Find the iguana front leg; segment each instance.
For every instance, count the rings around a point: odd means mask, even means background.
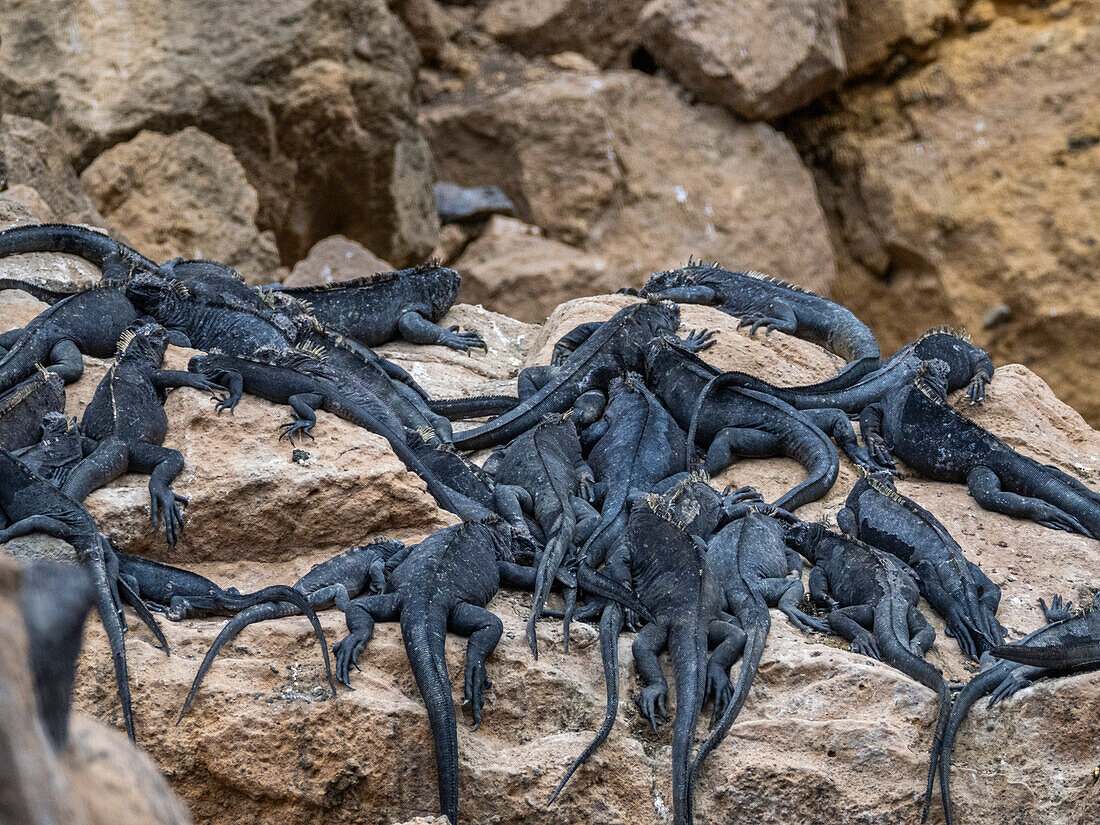
[[[400,606],[397,594],[382,594],[358,598],[350,602],[345,611],[345,621],[350,633],[333,648],[336,660],[336,675],[338,680],[350,689],[350,670],[353,666],[358,669],[357,663],[359,656],[372,637],[376,621],[394,621],[398,619]]]
[[[398,330],[404,340],[420,344],[435,344],[466,352],[476,348],[487,351],[487,345],[477,332],[459,332],[457,325],[445,329],[432,322],[417,311],[407,311],[398,320]]]
[[[793,334],[797,329],[797,317],[793,309],[784,302],[778,301],[772,303],[770,307],[770,314],[763,312],[742,313],[737,328],[740,329],[746,326],[750,326],[749,338],[753,337],[759,328],[763,327],[767,336],[776,329],[788,334]]]
[[[821,408],[803,411],[803,414],[823,431],[830,436],[844,454],[857,466],[869,471],[882,470],[895,470],[892,460],[888,465],[881,465],[860,446],[848,416],[839,409]]]
[[[156,445],[139,443],[130,448],[130,467],[138,472],[150,474],[149,489],[151,500],[151,519],[155,526],[162,513],[168,546],[173,547],[184,525],[180,504],[187,504],[190,500],[173,492],[170,488],[171,483],[183,469],[184,461],[182,454],[176,450]]]
[[[551,365],[556,366],[565,362],[571,354],[602,326],[604,322],[589,322],[578,325],[565,334],[555,343],[551,357]]]
[[[860,431],[869,453],[876,464],[890,468],[894,467],[893,457],[883,434],[883,418],[884,412],[881,406],[877,404],[872,404],[865,407],[859,418]]]
[[[817,632],[831,634],[831,627],[827,622],[810,616],[798,608],[805,592],[802,582],[797,578],[767,578],[760,583],[759,588],[761,594],[769,606],[776,606],[803,633]]]
[[[13,539],[35,533],[43,533],[64,540],[72,538],[72,531],[65,523],[45,515],[38,514],[22,519],[13,523],[6,528],[0,531],[0,545]]]
[[[188,387],[203,391],[209,392],[216,398],[217,394],[224,391],[228,388],[220,384],[203,374],[178,370],[158,370],[152,375],[151,382],[156,389],[170,389],[182,387]]]
[[[77,381],[83,374],[84,370],[83,358],[76,344],[70,340],[63,340],[54,345],[44,366],[47,370],[56,374],[67,384]]]
[[[503,625],[500,619],[486,608],[460,602],[452,611],[448,621],[449,630],[457,634],[469,637],[466,655],[464,705],[470,705],[474,723],[471,730],[476,731],[481,723],[484,690],[492,686],[486,674],[485,661],[495,648],[503,633]]]

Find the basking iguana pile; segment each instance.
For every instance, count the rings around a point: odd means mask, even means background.
[[[487,348],[478,332],[444,325],[462,280],[457,272],[434,263],[321,287],[248,287],[232,268],[206,259],[156,262],[99,231],[54,223],[0,231],[0,257],[50,252],[78,255],[103,271],[100,284],[80,290],[0,278],[0,289],[21,289],[48,305],[30,324],[0,334],[0,542],[42,532],[72,543],[79,567],[31,566],[23,599],[41,715],[48,737],[62,748],[83,618],[94,604],[107,631],[125,727],[135,736],[125,646],[126,606],[169,648],[153,613],[178,623],[225,615],[183,701],[179,719],[204,698],[200,686],[228,644],[255,623],[304,615],[311,623],[328,670],[327,640],[315,612],[341,610],[349,634],[335,646],[336,678],[348,688],[379,622],[396,621],[431,727],[441,812],[458,822],[460,741],[443,643],[448,631],[468,637],[463,690],[475,731],[481,724],[492,654],[504,631],[492,603],[500,588],[531,592],[525,638],[537,659],[537,623],[546,616],[564,618],[560,655],[570,655],[570,622],[596,618],[608,702],[600,730],[561,776],[551,803],[608,738],[618,718],[620,634],[635,633],[631,650],[641,686],[634,705],[654,731],[671,714],[672,823],[692,823],[696,783],[716,781],[706,757],[724,746],[761,670],[775,607],[814,645],[822,633],[841,636],[855,653],[885,662],[935,694],[938,710],[923,787],[927,815],[937,774],[950,824],[950,756],[966,711],[984,694],[1002,700],[1036,679],[1100,665],[1100,596],[1090,612],[1075,616],[1059,599],[1043,610],[1050,624],[1017,641],[997,619],[1001,591],[925,503],[898,491],[895,458],[921,477],[964,483],[982,508],[1100,538],[1100,493],[1061,470],[1023,455],[954,409],[948,395],[959,390],[972,405],[983,402],[995,371],[988,355],[961,332],[936,327],[883,361],[875,335],[849,311],[825,298],[765,276],[697,263],[652,276],[633,302],[604,321],[579,324],[556,341],[550,361],[519,371],[514,393],[434,399],[410,374],[371,348],[396,340],[469,352]],[[249,396],[291,408],[293,415],[269,440],[311,438],[322,410],[379,436],[459,522],[409,543],[371,538],[316,565],[294,584],[270,583],[245,594],[185,568],[126,553],[113,546],[80,502],[123,472],[147,473],[153,523],[162,522],[170,548],[185,526],[184,497],[172,491],[185,457],[171,446],[166,394],[183,386],[212,394],[211,421]],[[778,330],[818,344],[849,362],[836,374],[798,387],[708,363],[713,330],[680,332],[680,303],[715,305],[755,332]],[[806,477],[767,502],[750,486],[719,490],[709,480],[739,459],[786,456],[801,464]],[[955,700],[942,670],[925,659],[937,635],[923,613],[921,597],[940,614],[962,653],[983,667]],[[115,359],[78,420],[67,413],[65,387],[84,373],[84,356]],[[833,493],[845,461],[861,474],[842,507],[832,505],[841,534],[794,512]],[[186,372],[161,368],[169,345],[197,348]],[[673,701],[661,657],[667,651],[675,686]],[[696,730],[709,705],[712,728],[704,737]],[[488,418],[454,432],[450,421]],[[921,777],[897,777],[917,789]]]

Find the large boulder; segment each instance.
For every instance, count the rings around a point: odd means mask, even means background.
[[[846,70],[839,29],[846,12],[842,0],[749,0],[732,3],[721,0],[653,0],[643,10],[640,26],[645,43],[656,62],[703,99],[726,107],[747,119],[773,119],[801,107],[840,85]]]
[[[283,282],[287,287],[317,286],[364,277],[393,270],[392,266],[358,243],[342,236],[337,235],[322,240],[312,247],[306,257],[295,264],[289,275]]]
[[[116,145],[101,155],[82,173],[80,181],[107,221],[123,233],[127,241],[148,257],[161,262],[176,257],[213,259],[234,267],[248,283],[270,283],[279,261],[272,232],[260,232],[255,225],[259,207],[257,194],[230,148],[192,126],[170,136],[144,131],[128,142]]]
[[[931,324],[947,321],[967,327],[996,357],[1018,359],[1039,373],[1059,395],[1094,424],[1100,423],[1100,398],[1094,390],[1100,366],[1100,213],[1093,207],[1100,168],[1096,115],[1100,102],[1093,55],[1100,47],[1100,17],[1094,7],[1082,5],[1037,12],[1025,22],[1004,15],[967,37],[943,40],[937,62],[907,74],[893,86],[861,85],[842,93],[836,110],[798,123],[791,132],[818,169],[818,184],[835,236],[840,273],[834,294],[874,328],[886,352]]]
[[[292,264],[319,239],[338,232],[362,242],[401,266],[431,251],[438,228],[432,200],[430,162],[415,123],[413,96],[417,59],[414,41],[381,0],[291,0],[274,7],[265,0],[170,2],[143,0],[104,8],[88,0],[66,0],[46,6],[36,0],[12,0],[5,5],[4,57],[0,58],[0,82],[8,111],[43,120],[59,132],[78,171],[107,149],[144,130],[171,132],[192,124],[231,147],[260,197],[260,227],[274,231],[283,259]]]
[[[471,84],[466,94],[445,97],[425,109],[422,120],[442,177],[464,185],[497,184],[517,206],[517,218],[539,227],[548,238],[570,244],[607,262],[607,271],[572,295],[612,290],[627,284],[640,285],[650,272],[680,265],[692,255],[738,267],[762,270],[813,289],[828,290],[835,274],[831,247],[811,177],[785,137],[766,124],[746,124],[714,106],[687,104],[669,82],[637,72],[560,72],[547,70],[516,86]],[[515,305],[504,301],[491,307],[507,313]],[[799,243],[775,243],[776,238],[799,238]]]
[[[840,35],[848,76],[858,76],[882,67],[893,56],[900,53],[904,57],[918,55],[937,40],[958,18],[958,6],[953,0],[847,0],[847,14],[840,27]]]
[[[81,184],[71,166],[62,141],[44,122],[9,114],[0,121],[0,141],[3,145],[2,156],[5,164],[2,184],[6,189],[24,185],[34,190],[49,209],[52,219],[63,222],[103,225],[103,219],[82,189]]]
[[[174,655],[166,658],[136,620],[128,640],[139,737],[202,822],[268,821],[341,823],[414,820],[438,811],[429,726],[395,624],[380,624],[352,679],[357,690],[330,697],[309,625],[299,617],[253,627],[222,651],[186,721],[174,724],[193,674],[222,621],[212,619],[165,627]],[[884,664],[852,653],[836,639],[802,635],[774,610],[772,632],[755,685],[735,727],[700,775],[697,805],[700,820],[839,822],[861,816],[871,822],[917,821],[935,718],[933,693]],[[469,718],[459,707],[460,804],[466,821],[652,823],[670,806],[670,729],[653,733],[630,701],[638,686],[629,658],[632,633],[619,642],[621,693],[618,723],[607,742],[547,813],[544,802],[569,762],[589,740],[603,715],[604,695],[596,630],[575,622],[570,655],[562,651],[560,622],[539,623],[540,660],[531,660],[522,629],[530,597],[505,590],[489,605],[504,624],[504,636],[487,666],[493,682],[481,730],[472,733]],[[1041,682],[992,710],[979,702],[961,731],[953,775],[957,812],[970,819],[1062,825],[1090,805],[1100,721],[1100,673]],[[1095,541],[980,510],[962,486],[924,481],[906,473],[898,488],[934,512],[1004,593],[1000,616],[1013,638],[1043,622],[1036,598],[1059,592],[1080,602],[1099,584],[1100,550]],[[605,319],[633,300],[624,295],[580,299],[559,307],[541,330],[467,307],[457,306],[447,321],[478,326],[491,344],[490,358],[399,343],[384,349],[436,393],[501,391],[521,366],[545,362],[554,340],[581,322]],[[180,545],[172,559],[241,589],[292,581],[337,548],[319,548],[314,520],[331,521],[320,506],[281,524],[280,550],[260,563],[250,535],[232,522],[251,519],[252,490],[227,486],[218,507],[193,508],[187,528],[204,541]],[[1029,370],[1012,365],[999,368],[983,407],[954,403],[1017,447],[1100,488],[1100,434],[1092,430]],[[684,306],[683,325],[720,330],[708,360],[791,384],[828,376],[838,360],[811,344],[778,333],[752,338],[728,316],[708,307]],[[78,679],[78,706],[117,725],[119,716],[103,634],[93,625]],[[754,483],[770,496],[801,479],[801,470],[788,459],[740,460],[713,483]],[[385,517],[388,495],[403,495],[395,475],[371,480],[381,491],[350,486],[345,493],[369,524]],[[928,658],[957,683],[974,672],[927,605],[921,605],[939,634]],[[206,406],[203,397],[186,389],[169,400],[174,427],[186,429],[181,441],[195,441],[219,425],[211,413],[182,417],[178,405]],[[832,520],[857,474],[845,460],[840,481],[827,498],[799,514]],[[460,702],[465,640],[450,634],[446,644],[449,674]],[[284,449],[242,439],[219,440],[223,464],[241,463],[240,453]],[[343,617],[329,611],[321,620],[331,643],[344,635]],[[308,499],[291,466],[273,483]],[[413,540],[433,529],[426,523],[397,533]],[[144,497],[144,478],[127,477],[137,499]],[[362,436],[348,432],[339,436],[354,451]],[[338,423],[323,415],[317,435]],[[257,416],[270,405],[254,401]]]

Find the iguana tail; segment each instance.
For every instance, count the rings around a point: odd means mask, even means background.
[[[117,577],[117,584],[121,598],[135,610],[141,620],[147,625],[166,655],[170,655],[170,646],[156,619],[146,606],[144,602],[123,577]]]
[[[693,821],[693,805],[691,775],[691,754],[705,690],[705,670],[707,643],[705,629],[702,633],[691,623],[677,623],[670,632],[668,646],[672,661],[676,693],[676,704],[672,751],[673,825],[690,825]]]
[[[1052,669],[1063,669],[1094,665],[1100,663],[1100,640],[1092,640],[1074,644],[1042,645],[1008,644],[995,646],[991,652],[996,657],[1031,666]]]
[[[87,553],[85,560],[90,568],[96,591],[96,606],[106,632],[111,652],[126,731],[130,741],[136,741],[123,628],[119,616],[118,608],[114,598],[102,548],[96,548]]]
[[[499,395],[489,395],[465,398],[428,398],[426,402],[429,410],[452,421],[488,416],[494,416],[504,414],[518,405],[520,400],[516,397]]]
[[[526,627],[526,637],[535,659],[539,659],[536,632],[536,623],[542,612],[566,552],[573,547],[576,527],[576,518],[571,507],[565,506],[553,526],[548,540],[539,560],[536,576],[535,591],[531,608]]]
[[[690,780],[690,792],[693,794],[699,771],[705,758],[720,745],[735,721],[746,700],[759,666],[770,629],[770,616],[766,603],[754,592],[752,604],[748,608],[747,615],[739,615],[746,631],[746,637],[741,666],[732,697],[718,723],[698,750],[692,766]]]
[[[41,302],[52,305],[77,293],[79,289],[57,289],[17,279],[5,278],[0,278],[0,290],[17,290],[25,292]]]
[[[427,610],[411,609],[406,606],[401,611],[400,624],[403,642],[417,685],[425,704],[433,737],[441,811],[455,825],[458,821],[458,749],[456,716],[446,667],[445,654],[446,616],[431,606]]]
[[[546,804],[552,804],[575,772],[607,739],[612,729],[617,713],[619,698],[618,653],[618,637],[621,631],[623,622],[622,610],[616,605],[610,604],[604,608],[601,618],[599,636],[605,680],[606,696],[606,708],[603,724],[593,739],[579,756],[575,759],[561,779]]]
[[[64,253],[76,255],[102,269],[108,257],[119,256],[139,266],[153,270],[157,268],[156,263],[129,247],[100,232],[80,226],[64,224],[40,224],[14,227],[0,232],[0,258],[18,254],[35,253]]]

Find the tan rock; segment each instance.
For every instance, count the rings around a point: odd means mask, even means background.
[[[414,39],[419,50],[421,58],[427,63],[439,63],[452,48],[449,42],[463,26],[449,11],[434,0],[389,0],[388,7],[400,19]]]
[[[3,144],[3,156],[6,166],[4,178],[7,188],[22,185],[33,188],[48,206],[53,220],[101,225],[104,221],[83,190],[66,154],[64,144],[55,132],[40,121],[8,114],[0,122],[0,140]]]
[[[840,27],[840,36],[849,76],[857,76],[880,66],[900,47],[910,51],[925,48],[939,38],[944,30],[958,18],[958,10],[953,0],[847,0],[848,12]]]
[[[646,0],[605,0],[595,3],[584,0],[492,0],[482,8],[475,21],[477,26],[496,40],[526,55],[549,55],[566,51],[578,52],[598,64],[607,66],[613,59],[623,57],[635,43],[635,25]]]
[[[313,246],[307,257],[295,264],[283,285],[290,287],[313,286],[354,279],[392,270],[392,265],[376,256],[362,245],[343,236],[337,235],[324,239]]]
[[[234,267],[251,284],[270,282],[278,260],[273,234],[257,230],[258,196],[230,148],[192,126],[170,136],[146,131],[100,155],[80,176],[83,186],[108,221],[119,229],[136,249],[154,260],[165,261],[175,257],[212,259]]]
[[[554,73],[547,79],[483,94],[472,84],[468,98],[429,106],[422,119],[442,177],[464,184],[491,182],[500,186],[517,206],[520,220],[540,227],[549,236],[607,261],[606,276],[586,285],[583,293],[610,291],[627,284],[641,284],[649,272],[681,265],[690,255],[768,272],[814,289],[827,290],[833,278],[832,254],[810,176],[783,136],[765,124],[743,124],[717,108],[685,104],[668,82],[636,72],[610,72],[602,74]],[[780,237],[800,239],[798,243],[774,243]],[[509,303],[492,307],[509,312]]]
[[[101,271],[85,260],[72,255],[53,253],[0,256],[0,278],[18,280],[66,291],[77,291],[100,281]],[[46,306],[24,293],[12,290],[1,290],[0,295],[0,324],[12,328],[23,325]],[[0,192],[0,230],[14,226],[41,223],[18,193]],[[8,310],[9,306],[26,308]],[[33,310],[29,316],[24,312]]]
[[[747,119],[771,119],[789,113],[839,85],[845,73],[845,62],[838,31],[846,10],[842,0],[745,0],[733,4],[719,0],[652,0],[641,13],[640,28],[645,44],[657,62],[702,99],[725,107]]]
[[[16,184],[5,188],[4,197],[13,203],[21,207],[38,222],[47,223],[56,222],[57,218],[53,211],[37,191],[28,185],[22,184]]]
[[[965,327],[1000,360],[1017,360],[1031,367],[1092,424],[1100,423],[1100,398],[1094,390],[1100,373],[1100,242],[1100,214],[1090,206],[1100,171],[1100,155],[1095,149],[1100,93],[1091,56],[1100,46],[1097,10],[1086,4],[1065,6],[1057,13],[1038,10],[1018,22],[1005,15],[968,37],[943,41],[936,63],[910,73],[892,87],[862,85],[842,94],[840,111],[802,123],[796,140],[821,163],[818,184],[833,228],[841,274],[833,294],[872,326],[887,352],[934,323],[950,322]],[[982,330],[987,313],[1003,305],[1001,324]]]
[[[260,197],[260,228],[274,230],[284,260],[297,261],[319,240],[339,231],[403,266],[431,250],[438,227],[432,199],[430,162],[415,124],[413,98],[417,58],[414,42],[383,0],[291,0],[274,13],[266,0],[226,3],[208,0],[183,5],[149,0],[102,8],[87,0],[66,0],[55,5],[16,1],[5,10],[5,50],[0,66],[10,111],[47,121],[64,139],[70,159],[81,169],[107,148],[141,132],[194,125],[231,147]]]
[[[463,276],[460,296],[464,302],[492,306],[508,306],[511,316],[530,322],[541,322],[562,300],[585,291],[592,284],[606,276],[607,264],[603,260],[562,243],[542,237],[539,229],[509,218],[494,216],[483,233],[465,249],[454,265]]]

